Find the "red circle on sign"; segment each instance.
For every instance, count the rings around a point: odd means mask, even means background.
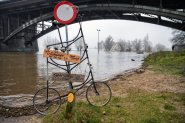
[[[77,10],[75,6],[71,3],[67,1],[63,1],[59,3],[55,6],[54,11],[54,16],[57,21],[63,24],[68,24],[72,23],[75,19],[77,14]],[[59,14],[58,11],[60,8],[61,7],[63,6],[66,6],[71,7],[73,12],[71,17],[69,19],[65,20],[63,20],[58,16],[61,16],[57,14]]]

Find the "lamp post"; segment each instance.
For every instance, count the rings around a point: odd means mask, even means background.
[[[102,30],[98,29],[97,28],[98,34],[98,46],[97,44],[98,48],[98,55],[99,53],[99,32]]]

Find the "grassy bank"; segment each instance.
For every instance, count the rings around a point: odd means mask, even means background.
[[[146,66],[150,66],[148,67],[153,69],[151,70],[156,70],[154,71],[165,73],[177,75],[185,76],[185,51],[180,51],[182,52],[160,52],[152,54],[151,54],[145,59],[144,64]]]
[[[113,95],[111,102],[107,106],[101,107],[94,107],[90,105],[83,101],[79,101],[75,103],[72,119],[68,120],[64,118],[66,106],[64,104],[61,108],[56,114],[45,116],[42,123],[185,123],[185,81],[179,81],[180,77],[178,76],[183,76],[185,72],[184,70],[185,66],[185,52],[178,53],[170,52],[159,52],[161,53],[150,54],[145,60],[144,65],[149,67],[145,68],[153,70],[147,70],[143,73],[139,74],[135,74],[125,77],[121,76],[117,79],[113,80],[108,83],[112,89]],[[172,77],[176,74],[177,76]]]
[[[99,108],[95,107],[89,105],[84,102],[78,102],[76,103],[72,119],[68,120],[67,121],[64,117],[65,111],[65,106],[63,106],[59,112],[53,115],[47,116],[44,118],[43,123],[185,123],[185,115],[181,114],[178,107],[179,103],[184,103],[185,106],[185,100],[184,96],[180,94],[164,93],[129,93],[128,97],[123,98],[119,97],[113,97],[113,98],[110,104],[104,107]]]

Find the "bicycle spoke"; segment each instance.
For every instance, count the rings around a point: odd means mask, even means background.
[[[100,82],[101,83],[96,82],[95,83],[90,85],[87,90],[86,95],[87,101],[91,104],[95,106],[103,106],[105,105],[110,101],[111,97],[111,92],[110,88],[106,83]]]
[[[41,114],[45,114],[43,115],[55,113],[59,108],[61,104],[61,101],[59,93],[54,89],[52,88],[48,88],[48,98],[47,95],[47,88],[42,88],[44,89],[40,89],[35,95],[33,99],[34,106],[38,113],[39,112]]]

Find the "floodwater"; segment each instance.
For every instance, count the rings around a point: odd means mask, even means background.
[[[12,52],[8,53],[0,53],[0,104],[5,103],[5,101],[7,106],[11,104],[7,103],[6,101],[9,100],[10,103],[13,100],[9,97],[14,97],[23,98],[24,100],[28,99],[25,97],[32,97],[38,88],[44,87],[46,85],[46,81],[45,83],[47,73],[46,60],[41,54],[35,53],[37,54],[31,53],[23,53],[17,52],[15,53]],[[140,67],[142,63],[142,61],[146,55],[142,54],[131,53],[125,52],[107,52],[101,51],[98,55],[96,50],[89,50],[89,56],[91,63],[93,66],[93,71],[95,80],[101,80],[108,79],[116,75],[128,70]],[[76,70],[79,73],[84,74],[88,72],[86,70],[88,66],[84,64],[83,64],[82,65],[77,67]],[[50,75],[54,72],[58,72],[62,70],[54,66],[49,65],[49,74]],[[134,61],[132,60],[130,59],[134,59]]]

